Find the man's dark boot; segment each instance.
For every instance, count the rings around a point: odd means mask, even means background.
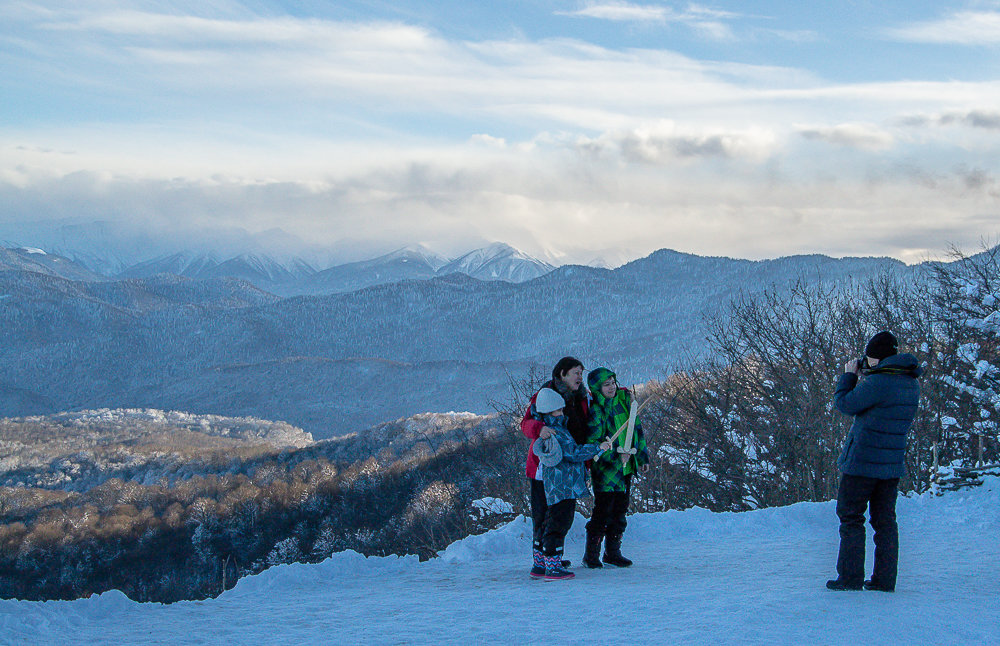
[[[865,590],[873,591],[890,592],[894,592],[894,586],[890,586],[873,579],[864,581],[863,586]]]
[[[605,552],[603,558],[603,562],[617,567],[629,567],[634,563],[622,555],[620,550],[622,539],[621,534],[617,535],[607,535],[605,541]]]
[[[828,580],[826,584],[827,589],[835,591],[859,591],[863,589],[863,582],[850,582],[839,579],[834,579],[832,580]]]
[[[601,544],[604,538],[603,534],[587,532],[585,553],[583,557],[583,564],[588,568],[599,568],[603,567],[600,558],[600,552]]]

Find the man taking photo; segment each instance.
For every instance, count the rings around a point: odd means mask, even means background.
[[[884,330],[870,339],[865,349],[865,357],[848,362],[837,384],[833,402],[838,411],[855,417],[837,465],[842,475],[837,498],[837,513],[840,520],[840,545],[837,566],[838,578],[827,582],[827,588],[834,590],[873,590],[891,592],[895,590],[898,558],[898,531],[895,509],[898,483],[903,474],[907,436],[917,411],[919,396],[918,376],[923,372],[912,354],[899,354],[896,336]],[[875,553],[872,579],[864,581],[865,551],[864,513],[867,507],[874,532]]]

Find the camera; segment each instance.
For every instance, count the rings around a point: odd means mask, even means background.
[[[857,359],[857,365],[859,370],[863,372],[868,372],[871,368],[868,364],[867,357],[864,355]]]

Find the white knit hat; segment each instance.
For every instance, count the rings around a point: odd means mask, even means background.
[[[552,389],[547,388],[543,388],[536,394],[535,405],[536,411],[541,414],[547,414],[565,407],[565,401],[562,396]]]

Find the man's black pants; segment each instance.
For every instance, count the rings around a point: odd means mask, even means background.
[[[840,546],[837,565],[838,578],[845,583],[860,585],[864,580],[865,552],[865,539],[864,514],[867,507],[874,532],[875,553],[872,580],[883,587],[894,588],[896,583],[898,558],[898,529],[895,510],[899,478],[880,479],[844,474],[841,479],[837,501],[837,513],[840,520]]]

